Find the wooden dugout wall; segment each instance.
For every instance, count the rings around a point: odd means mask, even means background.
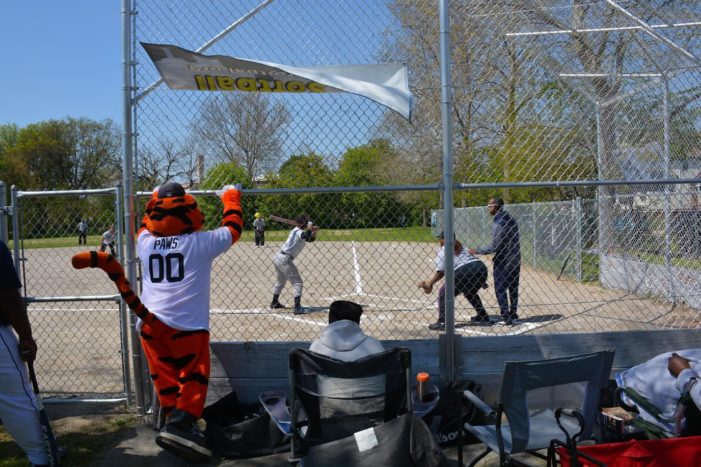
[[[456,359],[458,363],[458,377],[473,379],[482,384],[484,399],[490,403],[494,400],[500,388],[504,362],[512,360],[534,360],[580,354],[610,348],[616,349],[612,375],[667,351],[701,347],[701,332],[697,329],[682,330],[645,331],[575,334],[527,335],[492,337],[458,337],[458,349]],[[288,390],[288,354],[290,349],[297,347],[308,347],[308,342],[213,342],[211,346],[212,354],[212,370],[208,403],[215,401],[234,389],[242,401],[249,402],[256,401],[260,392],[275,389]],[[413,373],[424,371],[429,372],[434,382],[439,383],[446,380],[446,371],[441,362],[447,361],[442,354],[446,337],[442,334],[440,340],[421,340],[383,341],[384,347],[403,346],[411,349]]]

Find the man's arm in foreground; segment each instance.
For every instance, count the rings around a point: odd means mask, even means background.
[[[32,335],[32,330],[28,318],[25,304],[18,290],[14,289],[0,290],[0,312],[7,322],[15,331],[18,335],[20,352],[24,360],[34,360],[36,355],[37,347]]]

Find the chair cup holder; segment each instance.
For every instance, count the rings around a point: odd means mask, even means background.
[[[435,407],[437,403],[440,398],[440,393],[438,389],[435,385],[433,385],[423,401],[418,398],[418,393],[415,386],[412,392],[413,406],[414,414],[420,418],[428,414]]]

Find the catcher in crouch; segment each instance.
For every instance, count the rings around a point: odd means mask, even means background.
[[[486,288],[488,273],[486,265],[480,260],[468,252],[456,238],[454,242],[454,269],[455,297],[463,293],[478,314],[471,318],[471,322],[489,324],[489,317],[478,294],[480,288]],[[439,239],[440,247],[435,257],[436,270],[430,279],[417,282],[417,286],[427,294],[432,292],[434,284],[441,280],[445,274],[444,232],[441,232]],[[445,283],[439,289],[438,306],[438,321],[428,326],[430,330],[445,330]]]
[[[132,291],[121,267],[114,257],[103,252],[83,252],[72,257],[75,268],[99,267],[109,274],[129,306],[139,318],[137,327],[158,397],[166,417],[166,424],[156,437],[156,441],[162,448],[190,461],[207,462],[212,454],[205,444],[205,438],[196,422],[201,417],[206,397],[210,366],[209,343],[209,297],[212,261],[239,240],[242,228],[242,217],[239,188],[226,187],[221,196],[225,208],[220,228],[210,231],[201,231],[205,219],[195,200],[179,183],[168,182],[158,188],[146,205],[144,216],[137,240],[137,252],[143,266],[143,278],[142,303]]]

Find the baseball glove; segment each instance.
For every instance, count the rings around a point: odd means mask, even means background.
[[[432,285],[429,284],[425,281],[418,281],[417,283],[417,287],[421,289],[423,289],[424,293],[429,294],[432,292]]]

